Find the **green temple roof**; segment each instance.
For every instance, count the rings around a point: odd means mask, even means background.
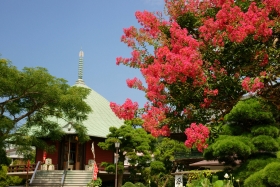
[[[109,135],[109,127],[113,126],[118,128],[119,127],[124,124],[124,121],[119,119],[113,112],[110,107],[110,105],[109,101],[95,91],[91,89],[91,92],[85,101],[92,108],[92,112],[88,115],[88,119],[83,122],[83,125],[87,127],[89,136],[100,137],[104,137],[104,139],[108,133]],[[79,79],[74,86],[82,86],[80,87],[90,88],[81,81]]]
[[[82,78],[82,76],[83,70],[82,72],[83,64],[83,58],[84,54],[82,50],[81,50],[79,54],[79,63],[78,80],[77,80],[75,85],[73,86],[79,86],[91,89],[91,91],[87,98],[85,100],[88,105],[92,108],[92,112],[88,115],[88,119],[83,122],[83,125],[88,129],[87,133],[89,136],[105,138],[108,133],[109,135],[109,128],[113,126],[118,128],[119,127],[124,124],[124,121],[119,119],[113,112],[110,107],[110,105],[109,101],[95,91],[88,87],[84,82]],[[66,134],[76,134],[75,129],[70,126],[72,125],[63,120],[58,120],[59,123]]]

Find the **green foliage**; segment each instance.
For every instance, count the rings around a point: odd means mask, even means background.
[[[198,30],[195,28],[197,28],[201,25],[200,21],[197,16],[193,13],[187,12],[189,13],[186,13],[177,18],[177,20],[178,24],[182,27],[180,28],[187,28],[188,32],[192,34],[198,34]]]
[[[263,182],[263,172],[261,169],[261,171],[254,173],[249,177],[245,180],[244,185],[244,187],[266,187],[266,186]]]
[[[151,170],[151,175],[153,175],[158,174],[162,172],[164,173],[165,171],[165,166],[163,162],[159,161],[152,161],[150,166]]]
[[[21,165],[23,161],[19,159],[17,159],[13,161],[12,165]]]
[[[130,120],[126,120],[124,123],[129,126],[132,126],[134,128],[138,128],[142,127],[143,121],[141,118],[134,118]]]
[[[225,116],[225,120],[229,122],[234,122],[235,124],[242,125],[250,126],[254,125],[254,126],[259,124],[261,125],[266,124],[270,124],[275,123],[275,118],[274,120],[273,114],[269,105],[260,100],[254,98],[250,98],[242,101],[239,101],[233,108],[230,112],[230,113]]]
[[[280,160],[280,152],[279,150],[276,154],[277,158],[279,158]]]
[[[154,160],[159,161],[160,161],[163,163],[166,170],[165,174],[167,174],[175,171],[176,169],[175,167],[174,169],[173,161],[175,161],[175,159],[174,155],[178,154],[179,153],[185,155],[190,152],[190,149],[189,149],[185,146],[183,142],[181,142],[174,140],[164,137],[166,138],[158,138],[157,141],[156,145],[156,149],[154,153]]]
[[[31,145],[45,149],[48,151],[52,148],[36,137],[47,137],[53,140],[60,140],[64,133],[58,123],[58,119],[63,120],[67,123],[72,123],[78,134],[80,143],[90,139],[86,134],[86,128],[82,126],[82,121],[86,119],[89,112],[91,112],[91,108],[83,101],[91,91],[89,89],[81,87],[72,87],[68,85],[66,80],[50,75],[46,69],[41,67],[31,68],[26,67],[20,71],[8,61],[5,59],[0,59],[0,80],[1,84],[0,95],[1,100],[0,107],[0,145],[2,148],[6,144],[11,144],[18,145],[19,150],[26,150]],[[20,120],[25,122],[24,126],[19,125]]]
[[[265,135],[270,136],[274,138],[277,138],[279,135],[279,130],[276,126],[268,125],[259,125],[261,126],[256,126],[252,127],[251,131],[254,136],[259,135]]]
[[[255,158],[250,159],[243,163],[242,164],[242,165],[235,170],[234,173],[235,178],[241,180],[239,181],[244,181],[244,180],[252,175],[256,172],[260,171],[261,170],[268,164],[272,162],[279,162],[280,160],[276,158],[272,158],[271,156],[258,156]]]
[[[218,180],[213,183],[213,187],[223,187],[223,181],[222,180]]]
[[[23,157],[23,161],[27,162],[29,159],[30,163],[35,163],[36,151],[34,148],[35,147],[25,146],[15,146],[16,150],[17,148],[17,153],[22,155]]]
[[[265,182],[266,182],[271,186],[280,186],[280,177],[279,173],[280,169],[280,162],[273,162],[269,164],[264,168],[263,172],[264,170],[264,176],[265,178],[264,177]]]
[[[3,148],[0,148],[0,166],[3,165],[7,165],[7,166],[11,164],[11,159],[7,157],[6,152]]]
[[[139,159],[138,165],[130,166],[132,175],[130,177],[132,178],[139,177],[145,180],[146,184],[150,181],[157,186],[161,185],[166,184],[166,186],[174,186],[174,177],[170,174],[175,171],[177,167],[174,167],[173,161],[175,160],[174,156],[175,152],[188,153],[189,149],[186,148],[182,142],[175,141],[168,138],[157,138],[157,143],[153,137],[152,139],[150,148],[145,151],[149,151],[149,156],[154,150],[154,157],[152,162],[151,157],[142,159],[141,160],[142,154],[141,156],[131,157],[134,159]],[[127,123],[122,127],[120,127],[122,135],[120,140],[121,142],[120,149],[120,162],[122,162],[118,164],[118,172],[122,173],[124,168],[120,169],[123,164],[121,155],[123,151],[125,151],[127,146],[129,152],[131,150],[133,154],[128,152],[126,155],[132,155],[137,151],[137,147],[138,143],[136,144],[133,138],[139,139],[134,133],[142,132],[143,129],[135,129],[131,127],[131,123]],[[105,148],[110,148],[115,151],[114,143],[116,140],[117,135],[120,135],[119,129],[114,128],[110,128],[110,131],[115,133],[107,135],[109,137],[104,143],[99,143],[99,146]],[[102,166],[104,166],[108,172],[113,173],[115,172],[115,165],[110,163],[102,163]],[[134,141],[135,151],[129,147],[128,143],[132,144]],[[136,171],[140,172],[142,176],[136,176]],[[129,137],[131,142],[127,142],[127,140],[124,140],[124,137],[128,138]],[[142,138],[142,142],[146,141],[144,136],[140,134]],[[127,135],[131,132],[131,136]]]
[[[188,181],[186,186],[189,187],[233,187],[233,182],[234,184],[233,178],[231,175],[228,179],[222,180],[217,180],[217,176],[211,174],[211,171],[205,170],[203,171],[194,171],[189,174],[188,175]]]
[[[116,165],[112,163],[104,162],[103,163],[102,161],[101,166],[106,168],[104,169],[109,173],[115,173],[116,169]],[[118,174],[122,174],[124,171],[124,163],[119,161],[118,164],[118,169],[117,167],[118,171]]]
[[[130,182],[126,182],[122,187],[135,187],[135,185],[134,184]]]
[[[2,187],[9,186],[13,186],[22,184],[22,182],[23,180],[17,176],[7,176],[7,171],[8,167],[3,165],[0,165],[0,186]]]
[[[260,135],[255,137],[252,139],[252,141],[256,148],[260,151],[275,152],[279,150],[279,145],[277,141],[273,138],[269,136],[264,135]]]
[[[210,145],[204,152],[204,157],[209,160],[213,159],[217,159],[222,162],[222,160],[226,164],[228,164],[235,165],[235,161],[239,159],[244,159],[249,157],[252,153],[256,152],[256,149],[252,143],[250,138],[241,136],[220,136],[216,141],[216,142]]]
[[[135,183],[135,187],[144,187],[146,186],[142,183],[139,182]]]
[[[101,178],[98,177],[96,180],[92,180],[86,185],[89,187],[91,187],[102,186],[102,182]]]
[[[223,129],[221,133],[219,134],[228,135],[234,136],[239,135],[244,133],[244,132],[242,127],[236,125],[232,125],[226,124],[222,126],[222,130]]]
[[[186,147],[184,143],[179,141],[178,141],[168,138],[164,137],[166,138],[160,139],[158,139],[159,143],[160,144],[156,147],[159,149],[160,147],[161,151],[169,151],[169,157],[172,161],[174,158],[175,157],[170,157],[171,156],[170,155],[174,155],[174,153],[178,153],[178,152],[182,153],[186,154],[184,153],[189,153],[191,150],[187,148]]]
[[[269,163],[280,163],[280,159],[276,155],[280,148],[279,133],[279,126],[275,117],[279,115],[274,113],[274,108],[269,104],[258,98],[250,98],[245,100],[239,101],[237,105],[226,115],[225,120],[226,123],[223,128],[223,135],[221,135],[205,150],[204,155],[206,159],[216,159],[227,164],[235,165],[237,161],[241,162],[241,166],[237,168],[233,171],[234,175],[240,180],[240,183],[246,186],[264,186],[268,183],[269,174],[268,170],[265,169]]]
[[[135,178],[133,177],[143,177],[142,175],[138,176],[137,173],[142,172],[143,168],[149,167],[152,159],[152,154],[155,148],[156,139],[151,135],[146,132],[143,128],[135,128],[135,123],[131,121],[125,121],[125,124],[118,128],[114,127],[110,127],[109,131],[110,131],[105,142],[101,142],[97,145],[104,150],[112,150],[114,153],[116,149],[115,146],[115,142],[118,141],[120,142],[119,155],[118,169],[118,173],[122,174],[124,170],[124,165],[125,156],[129,161],[130,165],[129,165],[128,169],[130,173],[130,177]],[[111,163],[102,163],[102,164],[108,172],[115,173],[115,164]]]
[[[276,138],[277,143],[280,145],[280,136]]]
[[[244,185],[246,187],[265,186],[280,186],[280,178],[279,173],[280,167],[280,163],[279,161],[277,162],[272,162],[268,164],[265,168],[253,174],[245,180]]]
[[[152,161],[150,167],[142,174],[145,175],[147,179],[151,179],[157,186],[162,186],[165,184],[169,184],[169,182],[173,180],[173,175],[172,177],[171,173],[175,172],[177,168],[180,168],[180,165],[175,165],[174,163],[175,159],[174,154],[179,153],[184,155],[190,152],[190,151],[184,144],[184,143],[173,140],[169,138],[159,138],[157,139],[156,148],[154,154],[154,161]]]

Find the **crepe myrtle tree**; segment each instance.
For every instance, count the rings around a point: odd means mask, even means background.
[[[67,122],[71,122],[78,134],[80,141],[85,141],[89,138],[86,134],[86,128],[82,125],[82,121],[86,119],[89,112],[91,112],[91,108],[84,100],[91,91],[88,89],[74,86],[72,87],[68,85],[66,80],[50,75],[46,69],[41,67],[30,68],[26,67],[19,71],[9,60],[1,58],[0,61],[0,80],[1,84],[0,91],[0,145],[1,148],[8,144],[13,144],[22,147],[18,149],[27,150],[32,145],[49,151],[52,147],[48,146],[37,137],[44,138],[48,137],[52,140],[59,140],[64,133],[63,132],[56,119],[60,118]]]
[[[141,26],[125,28],[121,40],[132,50],[130,58],[117,57],[116,61],[117,65],[122,64],[129,67],[137,69],[142,73],[145,83],[137,77],[127,79],[127,86],[145,92],[148,102],[141,111],[141,117],[143,121],[143,127],[154,136],[168,136],[172,132],[184,132],[192,123],[205,125],[211,121],[215,125],[232,109],[245,93],[255,94],[273,104],[279,111],[280,105],[280,82],[278,81],[280,56],[280,44],[279,40],[280,34],[280,15],[279,0],[226,0],[222,1],[216,0],[207,0],[203,1],[193,0],[165,0],[166,16],[160,12],[136,11],[135,16]],[[116,114],[128,119],[132,111],[137,111],[136,105],[126,101],[123,105],[111,103]],[[117,111],[122,105],[128,113]],[[206,144],[199,147],[206,148]],[[206,138],[201,136],[202,140]]]

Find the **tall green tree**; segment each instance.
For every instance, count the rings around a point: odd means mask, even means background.
[[[120,146],[118,154],[119,155],[118,170],[118,187],[122,187],[123,177],[123,172],[125,171],[124,162],[126,158],[129,162],[127,168],[130,173],[130,181],[134,181],[141,178],[137,173],[141,173],[145,167],[149,167],[152,159],[152,154],[155,148],[155,138],[151,135],[146,132],[143,128],[138,128],[133,125],[139,124],[139,120],[137,123],[137,118],[133,120],[127,120],[124,125],[119,128],[114,127],[110,127],[109,131],[110,131],[105,142],[101,142],[97,145],[104,150],[112,150],[114,153],[116,149],[115,146],[115,142],[120,142]],[[115,173],[115,164],[111,163],[102,163],[106,167],[106,171],[110,172]]]
[[[89,95],[90,90],[82,87],[72,87],[68,85],[66,80],[50,75],[46,69],[41,67],[31,68],[24,67],[20,72],[10,61],[4,59],[0,59],[0,129],[0,147],[3,147],[7,144],[13,144],[26,147],[26,149],[31,145],[35,145],[45,149],[50,148],[37,138],[40,137],[47,137],[53,140],[57,140],[64,134],[56,119],[59,118],[63,119],[67,122],[71,122],[78,133],[79,137],[79,140],[84,141],[88,139],[86,132],[86,128],[82,125],[82,121],[86,119],[91,109],[83,100]]]
[[[244,100],[238,102],[238,103],[225,118],[222,134],[205,150],[204,155],[208,160],[216,159],[228,165],[233,166],[240,164],[240,167],[233,171],[234,177],[240,179],[241,183],[247,180],[251,175],[255,176],[255,173],[265,168],[268,163],[275,162],[280,162],[280,160],[276,154],[280,149],[279,132],[280,128],[278,119],[279,115],[273,106],[272,106],[257,97]],[[255,177],[250,179],[250,184],[255,184],[257,177]],[[267,170],[263,170],[263,176],[267,175]],[[250,186],[249,184],[244,186]]]
[[[174,176],[170,174],[173,173],[178,169],[180,170],[183,169],[181,165],[176,164],[175,155],[179,153],[180,154],[186,155],[186,154],[191,151],[185,146],[183,142],[181,142],[167,138],[166,138],[161,137],[157,138],[156,148],[153,154],[153,160],[148,168],[145,168],[144,173],[146,177],[146,182],[150,182],[152,186],[160,186],[164,187],[168,186],[173,187],[174,185]]]

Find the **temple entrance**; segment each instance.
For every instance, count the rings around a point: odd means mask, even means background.
[[[77,150],[76,152],[77,147],[77,143],[70,142],[70,148],[69,163],[69,168],[67,169],[71,170],[76,169],[76,156]]]
[[[84,156],[85,158],[84,151],[84,144],[81,144],[79,143],[76,135],[68,135],[67,137],[66,135],[61,143],[61,151],[59,168],[61,169],[72,170],[81,170],[85,168],[83,168],[84,162]]]

